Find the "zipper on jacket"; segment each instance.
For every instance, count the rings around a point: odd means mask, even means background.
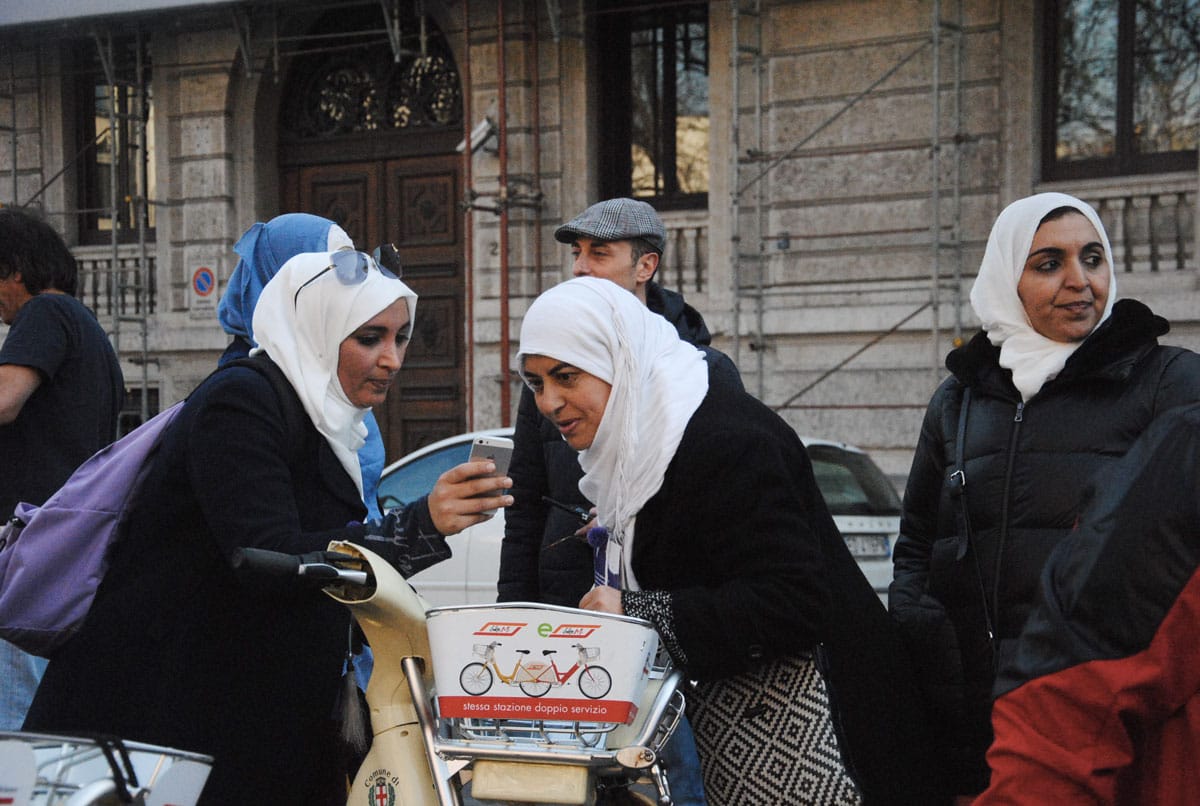
[[[995,563],[992,595],[993,629],[995,633],[994,652],[1000,630],[1000,605],[999,596],[1003,556],[1009,524],[1010,487],[1016,458],[1017,443],[1025,405],[1024,400],[1017,403],[1014,416],[1004,480],[1000,532]],[[997,659],[999,654],[993,654],[993,665]]]

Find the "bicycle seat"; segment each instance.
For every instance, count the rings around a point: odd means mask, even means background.
[[[548,656],[556,653],[556,650],[550,649],[544,649],[542,652],[543,656]]]
[[[522,654],[526,654],[526,655],[530,654],[530,650],[526,649],[519,649],[514,651],[518,652],[516,653]]]

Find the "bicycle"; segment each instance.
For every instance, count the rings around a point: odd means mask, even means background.
[[[557,650],[543,650],[542,655],[549,659],[548,663],[527,663],[524,658],[518,657],[511,673],[505,675],[495,659],[495,648],[502,643],[494,641],[486,645],[476,644],[472,650],[484,660],[465,664],[458,679],[464,691],[474,696],[481,696],[489,691],[497,676],[504,684],[515,685],[529,697],[543,697],[552,687],[565,685],[579,671],[578,688],[587,698],[598,699],[603,697],[612,689],[612,675],[603,667],[588,662],[599,657],[599,648],[571,644],[578,652],[578,661],[565,671],[560,671],[553,656]],[[518,655],[528,657],[530,650],[517,649]]]
[[[469,779],[472,799],[486,802],[568,804],[645,803],[645,797],[632,784],[652,783],[659,806],[671,805],[669,782],[658,755],[683,714],[682,672],[660,668],[651,675],[628,723],[532,718],[453,718],[439,712],[425,603],[395,569],[373,553],[354,544],[334,542],[322,562],[305,562],[298,556],[245,548],[234,557],[234,564],[248,574],[284,576],[319,589],[348,608],[366,634],[375,655],[375,666],[366,694],[374,740],[349,789],[346,804],[386,803],[390,806],[462,806],[462,790]],[[198,754],[111,739],[0,733],[0,791],[13,802],[41,806],[108,806],[116,802],[160,806],[196,803],[213,759]],[[509,608],[566,620],[636,622],[652,633],[649,623],[625,617],[605,617],[569,608],[523,604]],[[550,661],[556,684],[563,685],[582,668],[597,670],[586,647],[575,643],[581,662],[563,673]],[[601,711],[605,702],[588,700],[587,707]]]
[[[461,790],[469,778],[472,798],[484,802],[580,804],[645,800],[631,785],[643,781],[653,785],[659,806],[671,806],[668,775],[658,759],[662,747],[673,732],[683,712],[682,672],[662,667],[652,673],[628,723],[604,723],[534,718],[452,718],[442,712],[436,692],[425,603],[392,566],[368,550],[351,543],[333,542],[324,563],[301,563],[299,557],[246,548],[235,559],[236,565],[262,573],[287,576],[321,587],[327,595],[348,607],[364,631],[375,655],[375,666],[366,692],[374,740],[349,790],[348,804],[360,804],[379,797],[395,806],[462,806]],[[523,603],[505,607],[570,620],[638,622],[652,633],[650,623],[624,617],[605,617],[568,608]],[[560,686],[585,667],[597,669],[585,647],[575,643],[581,662],[564,673],[549,663]]]

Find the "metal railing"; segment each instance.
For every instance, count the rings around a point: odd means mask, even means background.
[[[683,213],[668,212],[662,214],[667,238],[667,245],[656,279],[666,287],[685,293],[701,293],[707,291],[709,283],[707,260],[708,240],[708,210],[700,210]]]
[[[113,265],[114,256],[112,250],[96,251],[77,249],[76,256],[79,269],[78,297],[103,321],[113,317],[142,317],[154,314],[158,307],[154,255],[146,255],[147,270],[143,276],[140,270],[141,251],[137,244],[118,247],[116,254],[117,266]],[[144,275],[147,279],[148,287],[141,287],[140,280]]]
[[[1173,272],[1196,267],[1195,219],[1198,193],[1196,180],[1192,179],[1190,183],[1185,181],[1162,183],[1152,186],[1127,185],[1108,188],[1090,188],[1077,194],[1097,209],[1108,233],[1114,254],[1115,269],[1119,272]]]

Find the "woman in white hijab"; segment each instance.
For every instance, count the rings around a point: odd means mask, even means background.
[[[985,752],[991,741],[990,707],[994,670],[1011,650],[1033,602],[1045,557],[1072,529],[1089,482],[1102,476],[1161,411],[1200,399],[1200,358],[1187,350],[1157,345],[1170,325],[1134,299],[1117,301],[1113,254],[1102,223],[1090,205],[1063,193],[1043,193],[1013,202],[996,218],[970,298],[983,329],[966,345],[950,352],[945,363],[952,374],[936,391],[926,413],[907,486],[888,606],[904,629],[919,664],[941,757],[948,759],[950,792],[965,802],[988,786]]]
[[[614,283],[586,276],[565,282],[535,299],[523,321],[518,362],[540,410],[580,455],[582,493],[596,504],[597,520],[608,541],[598,543],[597,586],[582,599],[582,608],[646,618],[655,625],[670,655],[700,686],[687,697],[709,803],[858,803],[859,795],[843,767],[828,714],[827,694],[810,653],[835,630],[837,603],[848,603],[845,609],[887,621],[882,606],[850,556],[825,507],[801,441],[784,421],[745,392],[710,382],[703,354],[680,339],[674,328]]]
[[[54,658],[25,725],[31,730],[77,734],[94,732],[212,755],[215,760],[201,803],[345,804],[349,754],[340,742],[334,717],[350,623],[346,610],[320,593],[234,575],[229,558],[241,546],[298,554],[322,551],[332,538],[362,542],[407,572],[448,555],[443,537],[486,518],[482,511],[511,503],[505,478],[478,478],[491,464],[471,462],[446,471],[428,497],[386,517],[386,535],[364,526],[357,449],[363,442],[365,412],[383,400],[404,359],[417,297],[404,283],[384,272],[365,254],[347,251],[297,254],[266,285],[253,315],[258,354],[220,368],[195,389],[164,435],[152,471],[129,510],[128,522],[84,627]]]

